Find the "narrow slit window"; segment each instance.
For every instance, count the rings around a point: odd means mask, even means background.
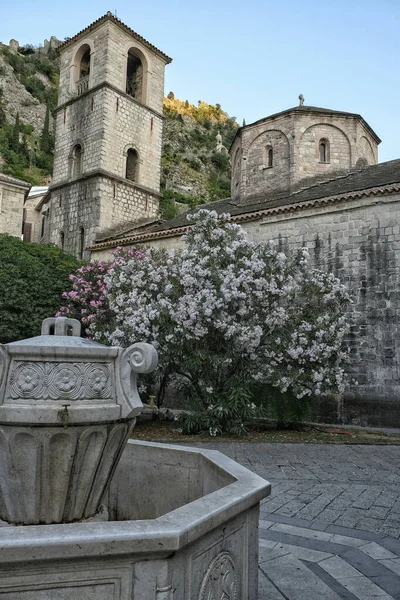
[[[322,163],[329,163],[329,142],[326,140],[321,140],[319,144],[319,161]]]
[[[77,144],[73,149],[71,159],[71,174],[72,178],[75,178],[80,176],[82,171],[82,148],[80,144]]]
[[[84,244],[85,232],[83,227],[81,227],[79,231],[79,259],[83,259],[84,248]]]
[[[273,167],[273,149],[271,148],[269,148],[267,154],[267,166],[269,167]]]

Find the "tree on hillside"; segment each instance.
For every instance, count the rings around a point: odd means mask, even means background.
[[[19,112],[17,112],[15,123],[13,127],[12,133],[10,141],[10,149],[14,151],[14,152],[18,154],[20,145],[19,142],[20,125],[19,118]]]
[[[0,86],[0,126],[5,123],[6,123],[6,115],[3,103],[3,97],[4,93],[2,88]]]
[[[43,153],[48,154],[52,149],[52,141],[49,127],[50,121],[50,108],[48,103],[47,105],[45,119],[42,134],[40,141],[40,149]]]

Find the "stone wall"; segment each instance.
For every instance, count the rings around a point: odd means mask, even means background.
[[[131,182],[104,176],[97,176],[90,177],[83,177],[74,183],[54,189],[47,204],[49,212],[46,220],[45,237],[40,241],[61,245],[61,233],[64,233],[64,247],[65,251],[78,256],[80,252],[81,236],[81,229],[84,229],[84,244],[85,248],[93,243],[98,233],[128,222],[134,221],[142,217],[153,217],[158,215],[158,196],[151,191]],[[85,251],[84,258],[89,259],[91,254]]]
[[[17,186],[0,181],[0,233],[6,233],[10,235],[20,237],[22,233],[23,207],[25,194],[29,188],[28,187],[28,183],[25,189]]]
[[[121,94],[109,88],[102,88],[85,95],[64,109],[59,110],[57,115],[53,185],[72,180],[71,171],[72,152],[75,145],[80,144],[82,151],[82,160],[81,173],[89,173],[101,169],[111,172],[120,177],[125,177],[126,167],[126,153],[129,148],[134,148],[139,156],[138,183],[159,192],[162,136],[162,117],[150,111],[132,98]]]
[[[294,190],[305,185],[306,179],[317,178],[327,179],[357,166],[358,161],[362,158],[364,166],[378,163],[378,147],[379,139],[368,127],[365,121],[356,115],[306,107],[297,107],[246,126],[241,129],[234,142],[230,151],[232,159],[232,197],[244,201],[258,197],[264,197],[279,190]],[[320,162],[319,144],[322,139],[328,143],[328,161]],[[272,168],[266,168],[265,151],[269,146],[273,149],[274,160]]]
[[[248,150],[247,163],[247,177],[257,189],[261,187],[267,191],[271,189],[278,189],[288,187],[290,178],[290,150],[288,138],[280,130],[270,130],[262,133],[251,143]],[[268,154],[268,150],[272,150],[272,166],[269,165]]]
[[[353,300],[350,312],[351,330],[348,344],[351,362],[351,376],[358,384],[350,384],[345,395],[343,407],[326,403],[321,406],[323,420],[334,421],[341,412],[345,422],[366,425],[400,426],[400,227],[399,223],[400,203],[399,194],[378,198],[372,197],[302,211],[296,214],[288,213],[244,225],[251,238],[258,241],[273,240],[289,255],[304,245],[308,247],[313,264],[327,270],[332,271],[349,287]]]

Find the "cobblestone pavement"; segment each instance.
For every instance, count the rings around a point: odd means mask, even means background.
[[[400,600],[400,446],[372,445],[285,444],[242,443],[207,443],[207,447],[221,451],[272,483],[272,495],[262,502],[260,520],[259,600],[392,600]]]

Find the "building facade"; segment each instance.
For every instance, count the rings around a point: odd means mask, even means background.
[[[22,237],[22,229],[24,209],[24,202],[29,192],[31,186],[28,183],[8,175],[0,173],[0,233],[4,233],[18,237]]]
[[[265,198],[266,194],[288,193],[300,188],[308,186],[317,179],[323,180],[358,167],[377,164],[378,160],[378,145],[381,140],[360,115],[315,107],[301,105],[270,116],[239,129],[231,147],[232,174],[231,193],[233,198],[246,202],[260,197]]]
[[[79,258],[89,258],[90,254],[85,249],[102,232],[116,228],[126,223],[158,217],[159,204],[164,84],[164,69],[171,59],[124,24],[110,13],[108,13],[59,47],[61,59],[59,98],[56,119],[55,152],[53,182],[45,200],[43,242],[55,243]]]

